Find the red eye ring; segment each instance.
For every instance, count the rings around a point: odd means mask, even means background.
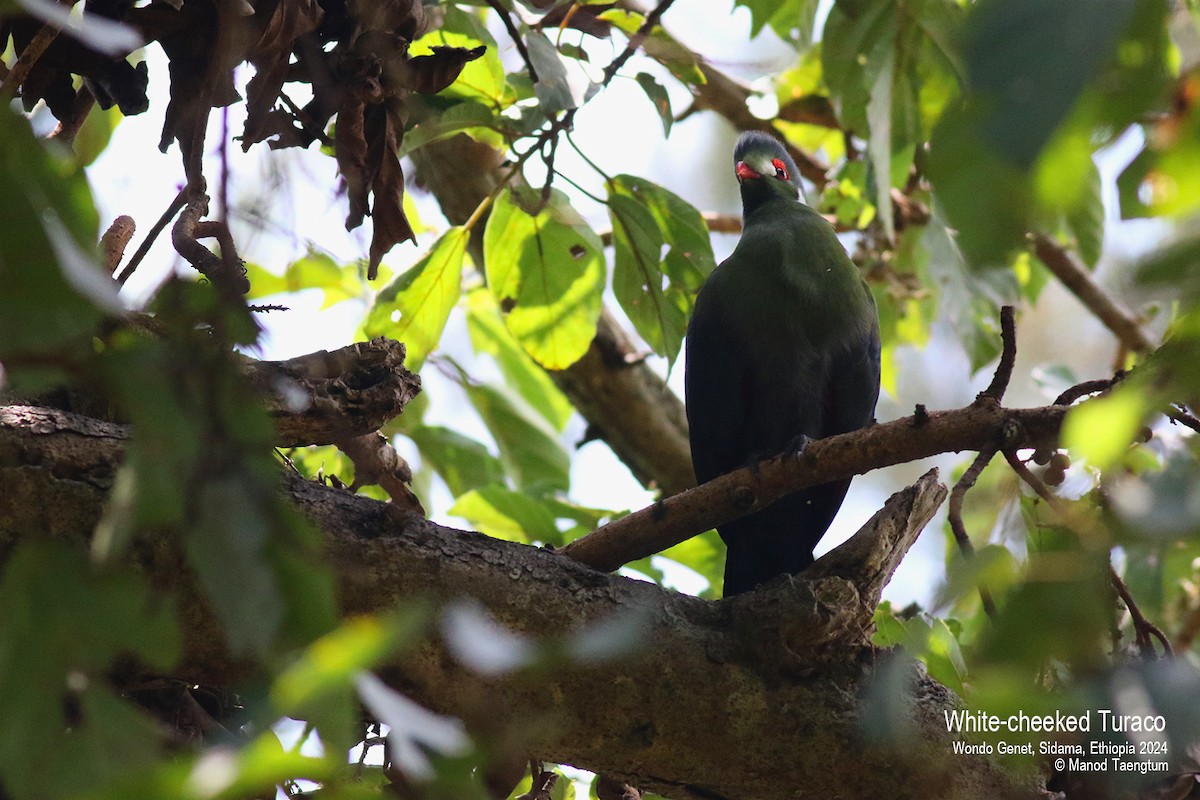
[[[791,179],[786,166],[782,160],[778,158],[774,158],[771,163],[775,168],[775,176],[786,181]]]

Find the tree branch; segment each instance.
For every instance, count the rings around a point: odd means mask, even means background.
[[[758,509],[795,490],[942,453],[973,450],[1044,447],[1055,443],[1068,407],[1054,406],[1015,410],[990,403],[976,404],[962,409],[920,414],[808,443],[799,457],[785,453],[762,463],[757,469],[743,468],[621,518],[566,546],[562,553],[606,572],[663,550],[697,534]]]
[[[473,598],[504,626],[561,644],[555,652],[573,653],[598,630],[622,631],[629,644],[589,658],[562,656],[551,669],[482,676],[461,665],[437,637],[420,643],[378,670],[382,679],[426,705],[493,732],[500,726],[529,753],[594,770],[681,800],[721,797],[793,798],[798,785],[815,796],[890,796],[898,785],[914,796],[937,798],[1034,798],[1036,776],[1010,772],[983,756],[955,755],[943,715],[959,702],[920,670],[870,648],[870,616],[880,588],[946,492],[932,474],[893,497],[863,530],[800,577],[781,577],[754,593],[714,603],[664,590],[651,584],[596,572],[550,551],[441,527],[393,506],[284,474],[283,490],[293,504],[323,531],[345,614],[368,613],[419,602]],[[0,563],[28,536],[54,536],[86,548],[87,533],[99,518],[126,443],[124,428],[51,409],[0,408],[0,479],[10,490],[0,495]],[[222,632],[200,594],[184,587],[176,597],[187,625],[180,674],[198,682],[225,685],[245,675],[248,666],[228,657]],[[894,698],[911,710],[910,725],[895,742],[862,736],[863,705],[882,669],[903,669],[904,696]],[[178,559],[159,555],[157,545],[142,565],[151,575],[170,569],[168,585],[179,586]]]
[[[336,443],[373,433],[400,414],[405,406],[420,390],[420,377],[404,369],[405,346],[382,336],[331,351],[321,351],[278,362],[246,359],[243,369],[248,379],[262,394],[276,429],[276,446],[287,447]]]
[[[1044,233],[1035,233],[1033,237],[1036,255],[1059,279],[1116,337],[1129,350],[1139,354],[1149,352],[1155,345],[1143,331],[1135,317],[1113,299],[1094,281],[1084,265],[1072,254]]]

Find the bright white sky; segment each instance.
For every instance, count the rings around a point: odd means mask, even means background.
[[[659,119],[635,82],[620,78],[578,112],[575,142],[607,172],[640,174],[671,189],[704,211],[737,212],[740,203],[729,160],[736,132],[710,112],[695,115],[675,126],[667,143]],[[333,160],[313,149],[273,151],[260,144],[246,154],[230,142],[230,206],[254,211],[261,219],[250,223],[234,215],[234,233],[244,258],[280,270],[312,243],[343,263],[366,256],[369,234],[363,229],[348,234],[344,229],[345,200],[335,192],[339,182]],[[165,58],[157,47],[149,51],[151,110],[122,121],[107,152],[87,171],[105,226],[119,213],[133,216],[140,229],[129,252],[173,199],[183,179],[177,147],[159,155],[157,147],[168,90]],[[729,0],[679,0],[664,18],[666,27],[721,69],[766,89],[771,76],[791,65],[792,51],[768,32],[748,43],[749,13],[741,8],[729,14]],[[1033,363],[1069,363],[1082,378],[1107,375],[1113,350],[1107,335],[1093,323],[1046,335],[1052,322],[1073,311],[1073,300],[1052,287],[1035,313],[1022,318],[1018,375],[1008,399],[1018,405],[1046,402],[1028,376]],[[947,329],[936,325],[932,339],[922,351],[903,351],[897,398],[881,397],[878,415],[882,421],[909,414],[917,402],[932,410],[966,405],[991,375],[968,376],[966,358]],[[351,343],[366,306],[352,301],[322,311],[317,291],[286,298],[291,311],[261,316],[267,330],[262,352],[265,358],[283,358]],[[581,503],[614,509],[642,507],[653,500],[603,444],[593,442],[575,452],[572,463],[572,497]],[[869,518],[888,496],[937,463],[945,480],[959,457],[947,456],[924,463],[899,466],[858,478],[820,551],[839,544]],[[896,603],[928,602],[942,579],[945,541],[939,515],[910,553],[885,595]],[[457,387],[432,368],[422,374],[431,401],[428,419],[485,440],[489,437]],[[125,289],[130,302],[139,303],[180,262],[163,234]],[[398,273],[424,253],[445,225],[432,198],[413,190],[422,218],[433,229],[421,234],[417,245],[399,245],[384,261]],[[442,349],[481,378],[498,377],[488,361],[473,358],[461,313],[452,315]],[[567,147],[561,147],[556,165],[586,188],[601,195],[600,178]],[[652,71],[670,88],[675,113],[687,107],[688,97],[657,65],[637,57],[624,72]],[[561,183],[596,229],[609,227],[604,208]],[[444,516],[452,498],[439,483],[432,498],[424,498],[434,520],[461,526],[463,521]],[[216,112],[209,132],[209,191],[215,193],[219,164],[214,155],[221,136],[221,114]],[[1101,164],[1108,183],[1135,152],[1127,142]],[[697,592],[704,583],[688,570],[674,570],[669,577],[681,590]],[[582,438],[584,423],[577,417],[568,427],[563,440],[570,449]],[[735,237],[715,235],[712,241],[719,261],[733,248]],[[244,106],[229,108],[228,130],[234,135],[242,129]],[[617,51],[607,43],[594,46],[597,64],[605,64]],[[515,57],[502,29],[495,33],[505,59]],[[682,366],[671,373],[669,384],[682,396]],[[533,168],[529,178],[536,183],[542,176]],[[665,362],[650,361],[665,372]]]

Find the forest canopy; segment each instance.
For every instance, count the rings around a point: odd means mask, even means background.
[[[1200,469],[1196,440],[1200,399],[1200,10],[1192,0],[833,0],[702,2],[319,0],[0,0],[0,640],[0,798],[512,797],[551,798],[886,796],[1200,797]],[[880,316],[883,398],[879,422],[695,487],[677,378],[696,294],[741,229],[741,214],[712,204],[712,185],[736,186],[726,143],[746,129],[774,135],[797,163],[808,203],[829,220],[870,287]],[[802,575],[721,601],[722,545],[712,528],[798,488],[905,464],[861,531]],[[251,213],[235,149],[329,166],[325,195],[359,252],[345,259],[308,229],[284,232],[301,250],[279,264],[255,243],[270,221]],[[97,161],[121,147],[122,127],[150,118],[176,171],[157,175],[145,153],[120,152],[126,171],[170,189],[160,217],[110,212],[139,199],[98,178]],[[354,337],[292,359],[261,360],[269,330],[313,295],[354,315]],[[1162,730],[1107,729],[1082,738],[1034,729],[1009,737],[1011,753],[948,722],[957,713],[1162,720]],[[921,530],[945,550],[922,602],[900,608],[879,595]],[[599,442],[654,502],[597,504],[581,454]],[[1093,740],[1144,748],[1104,774],[1055,760],[1053,747]],[[746,52],[782,54],[730,66],[678,33],[699,13]],[[648,130],[588,112],[629,88]],[[640,147],[671,157],[660,173],[625,166]]]

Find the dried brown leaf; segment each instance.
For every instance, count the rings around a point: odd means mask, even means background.
[[[409,59],[405,65],[402,79],[406,88],[425,94],[436,94],[451,85],[459,76],[466,64],[482,56],[487,48],[482,45],[471,49],[452,47],[433,47],[430,55],[419,56]]]

